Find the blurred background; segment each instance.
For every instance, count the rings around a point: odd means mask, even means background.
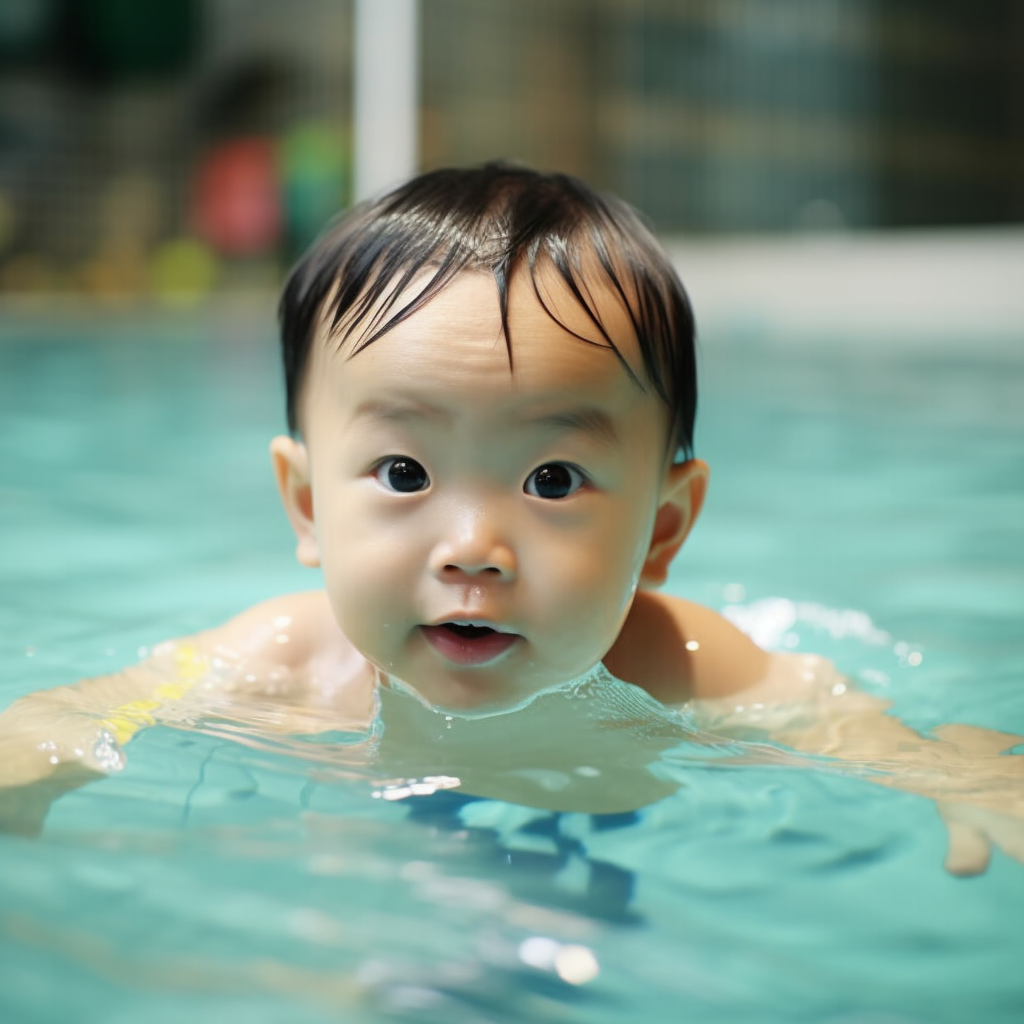
[[[1017,0],[529,0],[365,0],[385,18],[375,40],[359,37],[357,0],[4,0],[0,5],[0,299],[47,302],[58,296],[85,297],[110,307],[145,303],[196,304],[209,297],[275,288],[285,268],[334,211],[390,181],[358,167],[359,116],[374,121],[378,148],[408,149],[405,171],[505,157],[574,173],[635,203],[667,239],[685,239],[709,254],[691,269],[714,305],[716,255],[727,251],[733,288],[754,287],[766,266],[784,266],[792,239],[897,236],[915,243],[897,259],[941,249],[952,233],[960,254],[973,245],[975,279],[1005,305],[1024,282],[1024,269],[1014,273],[1024,215],[1024,5]],[[413,121],[394,127],[395,109],[358,106],[359,63],[371,82],[407,81]],[[922,298],[908,285],[912,305]]]

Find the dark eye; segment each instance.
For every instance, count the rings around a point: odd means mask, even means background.
[[[424,467],[414,459],[403,457],[395,457],[386,460],[377,466],[375,473],[376,479],[385,487],[390,490],[401,493],[410,493],[425,490],[429,484],[429,477]]]
[[[585,481],[583,474],[575,467],[562,463],[549,463],[541,466],[534,470],[527,479],[524,487],[525,493],[541,498],[555,500],[569,496],[581,487]]]

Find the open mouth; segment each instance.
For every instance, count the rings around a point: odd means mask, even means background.
[[[464,666],[482,665],[502,655],[520,639],[519,634],[502,631],[490,626],[466,624],[455,622],[446,622],[436,625],[421,627],[423,634],[433,648],[449,662]]]
[[[490,626],[483,626],[465,625],[453,622],[441,623],[441,628],[446,629],[460,637],[467,639],[474,639],[498,632]]]

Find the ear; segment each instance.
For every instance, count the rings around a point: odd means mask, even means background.
[[[648,553],[641,571],[640,581],[643,586],[654,587],[664,584],[671,563],[690,531],[702,507],[709,477],[708,465],[699,459],[692,459],[684,463],[671,465],[666,471]]]
[[[270,452],[275,477],[285,511],[297,538],[296,557],[300,564],[309,567],[318,567],[320,562],[315,526],[308,451],[305,445],[288,436],[277,436],[271,441]]]

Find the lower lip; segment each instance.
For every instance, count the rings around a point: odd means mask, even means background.
[[[476,666],[483,665],[495,659],[508,650],[519,638],[518,634],[498,632],[493,632],[474,638],[463,637],[442,626],[423,626],[422,632],[432,647],[445,658],[452,663],[465,666]]]

